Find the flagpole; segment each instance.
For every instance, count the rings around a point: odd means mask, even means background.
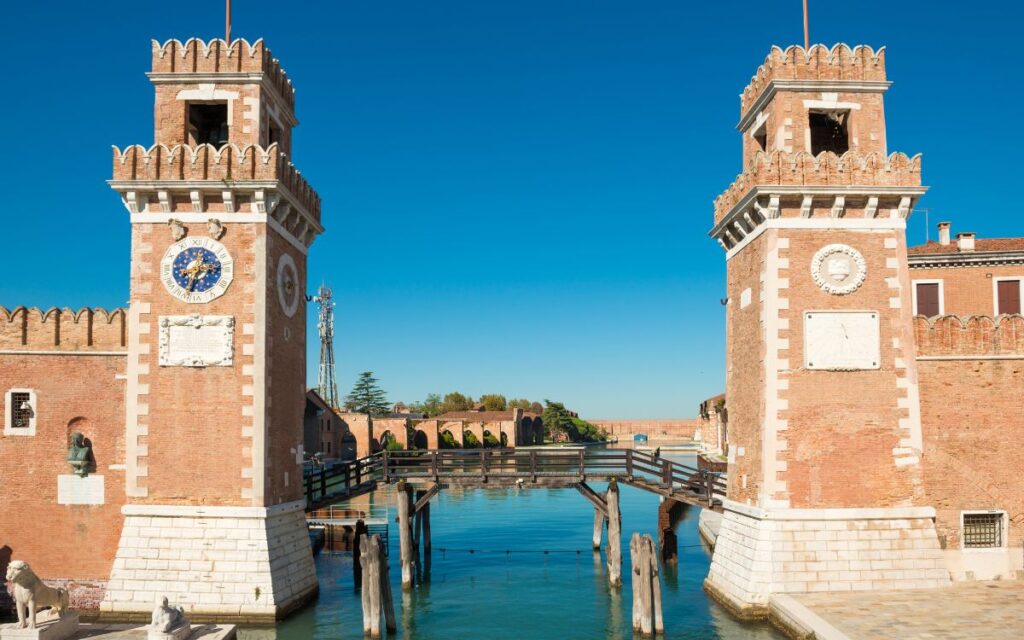
[[[804,36],[804,40],[805,50],[809,49],[809,33],[808,10],[808,0],[803,0],[803,16]],[[230,0],[229,1],[230,6]]]
[[[229,46],[231,42],[231,0],[226,0],[226,23],[225,27],[226,31],[226,41]]]

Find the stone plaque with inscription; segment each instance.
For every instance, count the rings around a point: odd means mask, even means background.
[[[230,316],[215,316],[194,314],[183,316],[161,316],[159,320],[159,365],[164,366],[186,366],[190,367],[231,366],[233,362],[234,317]]]
[[[804,313],[804,364],[807,369],[844,371],[880,369],[880,330],[879,313],[872,311],[809,311]]]
[[[104,475],[91,475],[84,477],[70,474],[57,476],[57,503],[64,505],[101,505],[105,503],[105,496]]]

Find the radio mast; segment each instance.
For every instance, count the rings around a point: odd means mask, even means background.
[[[320,353],[319,372],[317,392],[332,408],[338,408],[339,404],[335,371],[335,362],[333,344],[334,325],[333,310],[335,305],[331,289],[322,284],[313,300],[319,307],[318,331],[320,339]]]

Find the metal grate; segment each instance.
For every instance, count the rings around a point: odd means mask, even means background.
[[[1000,547],[1002,535],[1002,513],[981,513],[977,514],[963,514],[963,536],[965,548],[977,548]]]
[[[28,428],[30,425],[30,420],[32,416],[32,412],[30,406],[30,394],[22,392],[12,392],[11,397],[10,411],[11,415],[11,426],[19,428]]]

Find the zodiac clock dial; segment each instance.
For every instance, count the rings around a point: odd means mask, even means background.
[[[210,238],[188,238],[171,245],[164,254],[161,263],[161,279],[165,287],[171,295],[187,303],[206,303],[224,294],[233,278],[233,261],[227,249],[220,243]]]

